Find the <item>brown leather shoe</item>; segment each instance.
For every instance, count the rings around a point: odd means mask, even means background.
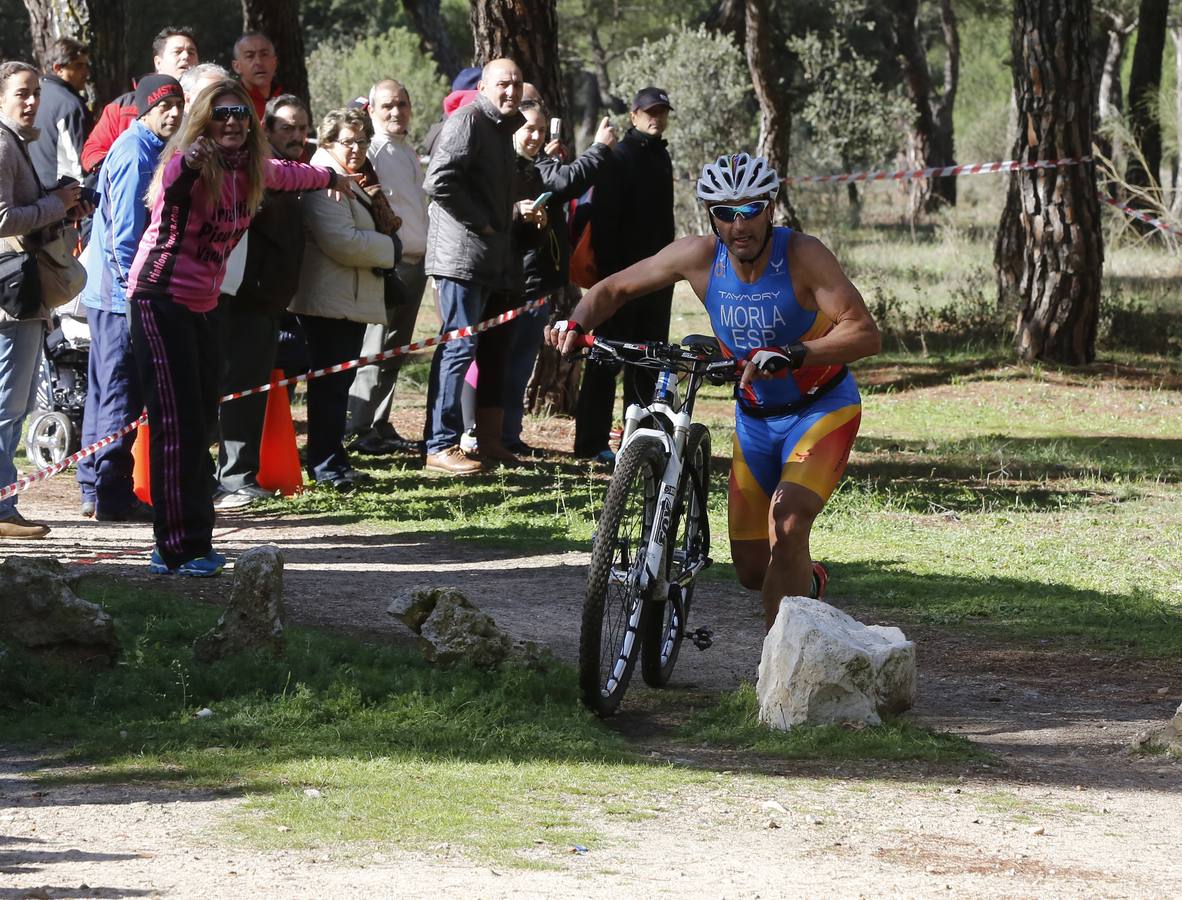
[[[27,521],[18,511],[14,510],[10,515],[0,520],[0,538],[23,539],[38,539],[43,538],[51,532],[50,526],[42,523],[35,523]]]
[[[470,459],[458,445],[454,445],[435,454],[427,454],[424,469],[454,475],[471,475],[481,473],[485,469],[479,460]]]

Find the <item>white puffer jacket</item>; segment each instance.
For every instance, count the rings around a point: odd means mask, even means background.
[[[304,193],[301,198],[306,240],[299,287],[289,307],[293,313],[369,323],[385,323],[384,279],[372,270],[393,268],[396,261],[395,241],[375,230],[374,220],[361,199],[362,189],[351,184],[348,192],[326,190]],[[344,169],[326,149],[321,148],[312,156],[311,163],[344,173]]]

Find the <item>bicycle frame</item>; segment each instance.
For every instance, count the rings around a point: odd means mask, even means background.
[[[643,569],[629,577],[639,577],[638,588],[642,595],[652,589],[655,596],[663,597],[670,589],[663,576],[669,525],[685,463],[684,455],[692,417],[694,402],[703,377],[698,371],[690,371],[684,403],[679,401],[677,372],[673,361],[668,361],[659,371],[653,399],[648,406],[632,404],[627,408],[620,452],[636,439],[646,436],[659,440],[665,448],[666,464],[659,489],[652,527],[648,534]],[[692,581],[705,565],[704,560],[697,560],[677,582],[680,588]],[[640,606],[631,616],[630,630],[638,626],[641,610]],[[647,419],[665,425],[661,428],[641,426]]]

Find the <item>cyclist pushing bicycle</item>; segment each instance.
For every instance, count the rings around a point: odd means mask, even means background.
[[[630,300],[686,279],[704,304],[722,352],[743,367],[736,393],[736,424],[729,487],[729,531],[733,561],[743,587],[761,591],[766,629],[774,623],[782,596],[823,596],[828,576],[824,567],[811,559],[809,541],[812,525],[843,474],[860,423],[861,399],[847,364],[880,351],[879,331],[860,294],[829,249],[816,238],[772,223],[780,179],[764,158],[740,154],[722,157],[704,166],[695,191],[708,212],[714,236],[689,236],[595,285],[576,306],[569,319],[547,332],[547,340],[565,353],[573,352],[581,338]]]

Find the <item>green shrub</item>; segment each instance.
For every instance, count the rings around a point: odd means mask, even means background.
[[[410,94],[415,112],[411,129],[412,140],[419,142],[428,128],[440,116],[442,100],[448,91],[448,83],[439,73],[433,61],[421,53],[417,36],[405,28],[394,27],[382,34],[361,39],[352,43],[327,43],[314,49],[308,58],[309,89],[316,123],[327,111],[343,106],[356,97],[366,95],[374,83],[385,78],[394,78],[404,84]]]
[[[674,109],[666,136],[674,167],[676,212],[680,231],[687,233],[706,231],[707,227],[694,196],[694,185],[704,163],[726,153],[754,149],[758,119],[745,60],[729,37],[708,31],[704,26],[694,29],[682,25],[664,38],[629,49],[616,67],[615,93],[629,101],[638,89],[654,84],[668,91]]]

